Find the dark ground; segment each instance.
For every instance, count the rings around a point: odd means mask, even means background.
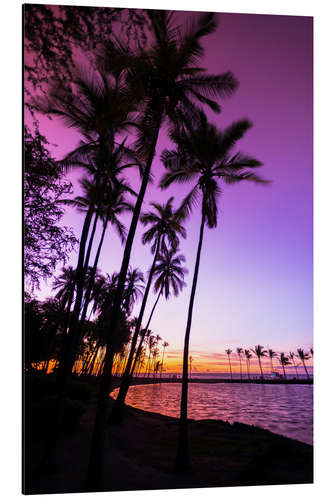
[[[277,435],[259,428],[238,423],[232,424],[217,420],[189,421],[190,448],[192,460],[192,472],[182,476],[174,475],[173,470],[178,430],[177,419],[127,407],[125,419],[121,427],[108,427],[106,447],[105,491],[232,486],[313,483],[313,447],[297,441]],[[42,439],[37,435],[26,449],[26,494],[83,492],[97,395],[94,395],[81,419],[80,426],[70,434],[62,434],[59,442],[57,471],[47,476],[39,476],[34,472],[42,456]]]

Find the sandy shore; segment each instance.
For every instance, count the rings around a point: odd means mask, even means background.
[[[192,461],[192,472],[179,477],[173,471],[178,430],[178,419],[127,407],[124,421],[121,427],[108,427],[106,444],[105,483],[105,490],[110,491],[199,487],[309,483],[313,482],[313,447],[297,441],[277,435],[265,430],[243,424],[231,424],[217,420],[189,421],[190,444]],[[83,492],[97,396],[93,396],[81,421],[80,427],[73,434],[61,436],[58,451],[58,470],[49,476],[37,477],[34,473],[35,467],[40,462],[42,450],[42,441],[36,437],[27,450],[27,493],[62,493]]]

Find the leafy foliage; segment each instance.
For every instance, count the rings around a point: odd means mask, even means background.
[[[79,49],[87,55],[91,54],[99,44],[104,43],[114,36],[124,35],[128,45],[133,42],[138,45],[144,45],[146,40],[145,26],[146,22],[146,17],[143,11],[132,9],[72,6],[25,4],[24,9],[24,36],[25,60],[25,77],[32,87],[42,89],[48,81],[61,75],[63,79],[70,79],[74,61]]]
[[[39,287],[40,280],[51,277],[56,266],[60,262],[66,263],[68,254],[75,248],[76,240],[71,229],[58,225],[64,212],[58,203],[63,196],[71,193],[72,189],[71,184],[62,179],[62,171],[53,159],[47,149],[48,142],[36,128],[34,135],[25,126],[24,141],[24,229],[24,244],[25,276],[32,287]]]

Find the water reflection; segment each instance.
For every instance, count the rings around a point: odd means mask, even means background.
[[[209,418],[227,420],[231,423],[235,421],[258,426],[289,437],[311,444],[313,443],[313,386],[303,385],[234,384],[221,383],[217,384],[210,384],[190,383],[189,388],[188,417],[196,420]],[[159,384],[135,386],[130,388],[127,396],[126,403],[138,408],[175,417],[179,417],[180,392],[181,384],[175,383],[169,384]],[[119,390],[115,390],[111,395],[115,396]]]

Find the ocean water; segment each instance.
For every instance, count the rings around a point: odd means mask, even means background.
[[[188,417],[196,420],[205,419],[220,419],[232,423],[236,421],[251,425],[255,425],[271,431],[313,445],[313,385],[289,385],[208,383],[210,384],[192,382],[189,386]],[[131,386],[126,399],[126,404],[144,410],[175,417],[179,417],[181,383],[156,383],[158,384]],[[117,389],[110,394],[115,397],[119,389]]]

